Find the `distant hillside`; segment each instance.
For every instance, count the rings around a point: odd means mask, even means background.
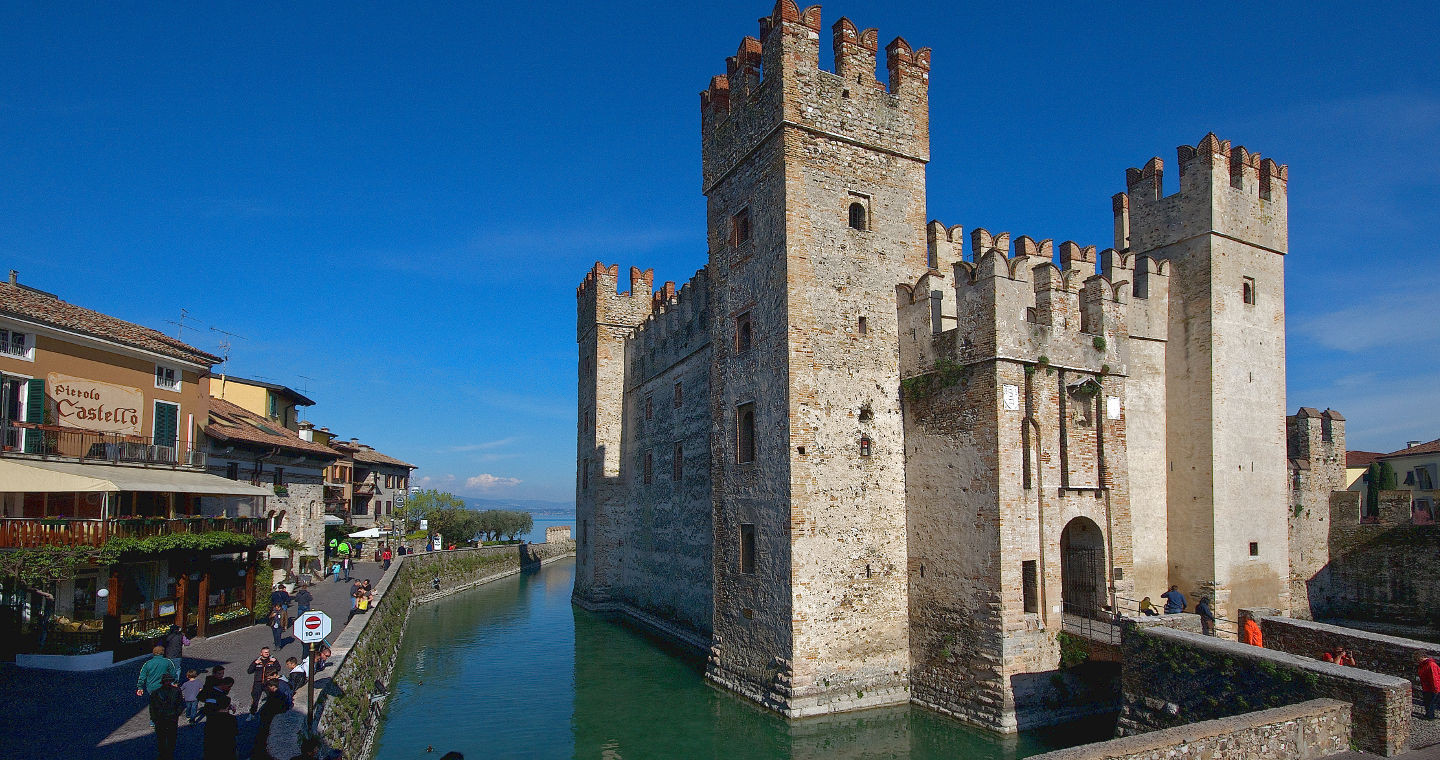
[[[464,497],[467,505],[474,509],[480,510],[495,509],[507,509],[528,511],[535,515],[550,515],[567,517],[575,515],[575,509],[573,503],[528,499],[504,499]]]

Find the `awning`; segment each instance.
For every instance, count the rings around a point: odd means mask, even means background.
[[[274,496],[273,489],[254,486],[201,472],[65,462],[0,459],[0,492],[164,492],[224,496]]]
[[[337,516],[328,514],[324,516],[324,525],[344,525],[345,521],[341,518]]]

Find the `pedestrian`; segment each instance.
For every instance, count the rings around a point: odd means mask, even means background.
[[[1263,647],[1263,637],[1261,629],[1258,623],[1252,618],[1247,618],[1242,626],[1241,633],[1241,643],[1250,644],[1259,647]]]
[[[352,560],[348,555],[341,558],[341,566],[343,574],[343,580],[347,582],[352,581]]]
[[[264,689],[264,702],[259,712],[260,724],[254,743],[258,756],[260,748],[267,747],[271,727],[275,718],[289,711],[293,705],[293,699],[287,689],[282,688],[282,682],[278,677],[267,680]]]
[[[162,676],[170,675],[173,682],[171,671],[173,664],[165,655],[165,651],[163,646],[158,645],[152,648],[152,658],[143,665],[138,676],[136,696],[146,696],[152,693],[162,685]]]
[[[393,557],[391,549],[387,546],[381,553],[382,571],[388,571],[391,565]]]
[[[1440,666],[1434,658],[1427,656],[1421,660],[1418,671],[1418,676],[1421,688],[1426,720],[1435,720],[1434,710],[1438,692],[1440,694]]]
[[[1146,616],[1158,616],[1161,614],[1152,602],[1150,597],[1147,596],[1142,599],[1139,606],[1139,609],[1142,614]]]
[[[286,664],[289,668],[287,680],[292,689],[297,691],[304,686],[308,679],[308,675],[306,671],[307,660],[300,660],[294,657],[286,659]]]
[[[282,626],[288,626],[288,607],[291,602],[291,596],[285,589],[284,584],[280,582],[270,596],[271,608],[282,610]]]
[[[1211,603],[1208,596],[1203,596],[1197,604],[1196,609],[1196,613],[1200,616],[1202,632],[1203,635],[1211,636],[1215,636],[1215,628],[1216,618],[1211,607]]]
[[[165,656],[172,661],[172,680],[178,682],[183,664],[183,647],[189,643],[179,626],[172,623],[162,640],[165,651]]]
[[[274,645],[272,650],[277,653],[283,649],[283,636],[285,629],[283,619],[283,615],[278,608],[273,607],[267,620],[267,624],[271,631]]]
[[[1184,595],[1178,590],[1178,586],[1172,585],[1169,590],[1160,596],[1166,600],[1164,608],[1164,614],[1172,614],[1184,612],[1187,605]]]
[[[217,688],[220,683],[226,678],[224,666],[218,665],[212,668],[210,672],[206,677],[201,690],[202,694],[206,694]],[[201,696],[201,702],[205,701],[205,697]]]
[[[207,704],[203,737],[202,760],[236,760],[236,744],[238,733],[238,723],[234,714],[234,707],[228,695],[221,694],[212,702]]]
[[[1320,659],[1324,662],[1331,663],[1335,663],[1335,658],[1334,654],[1331,650],[1327,650],[1322,653]]]
[[[157,760],[173,760],[178,732],[178,720],[184,706],[181,694],[175,684],[173,676],[167,670],[162,676],[161,685],[150,694],[149,705],[150,719],[155,729],[157,745]]]
[[[222,677],[212,686],[207,686],[201,690],[200,703],[201,719],[205,719],[206,711],[221,696],[229,698],[235,681],[233,677]]]
[[[204,683],[198,678],[198,671],[192,669],[186,672],[186,679],[180,687],[180,692],[184,703],[186,716],[190,724],[194,724],[198,719],[200,693]]]
[[[313,595],[309,589],[309,584],[301,584],[292,598],[297,603],[297,615],[303,615],[312,608],[313,600]]]
[[[1356,660],[1347,648],[1342,646],[1337,648],[1334,660],[1335,664],[1345,666],[1356,667]]]
[[[279,675],[279,661],[271,655],[270,647],[262,647],[258,656],[248,666],[247,673],[254,674],[254,680],[251,691],[252,700],[250,710],[252,716],[258,712],[265,684],[269,679]]]

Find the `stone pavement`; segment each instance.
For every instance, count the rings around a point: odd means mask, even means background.
[[[0,665],[0,693],[6,696],[6,707],[0,714],[0,760],[15,758],[89,758],[95,760],[136,760],[154,758],[157,748],[149,723],[146,699],[135,696],[135,683],[143,660],[98,671],[82,673],[22,669],[10,664]],[[259,624],[195,642],[184,652],[184,668],[200,670],[223,664],[236,683],[230,694],[242,716],[249,709],[252,677],[244,671],[261,647],[273,645],[270,629]],[[334,619],[331,641],[343,630],[350,607],[348,583],[336,583],[329,579],[314,585],[315,606]],[[176,758],[200,758],[203,724],[189,727],[182,716]],[[248,758],[260,721],[240,719],[239,758]],[[379,563],[357,562],[353,577],[377,583],[381,576]],[[282,663],[287,656],[303,657],[303,648],[288,631],[281,652],[275,653]],[[317,675],[316,690],[329,681],[327,671]],[[297,693],[296,707],[304,709],[305,689]]]

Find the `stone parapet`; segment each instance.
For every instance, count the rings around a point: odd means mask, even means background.
[[[1351,740],[1351,707],[1347,703],[1332,699],[1316,699],[1289,706],[1269,709],[1060,750],[1035,756],[1030,760],[1177,760],[1192,758],[1211,760],[1311,760],[1347,751]]]
[[[1340,626],[1280,616],[1253,615],[1261,627],[1265,648],[1317,659],[1323,652],[1338,646],[1345,646],[1355,658],[1358,668],[1411,681],[1413,696],[1418,699],[1421,695],[1417,671],[1419,663],[1425,656],[1440,659],[1440,644],[1386,635]]]

